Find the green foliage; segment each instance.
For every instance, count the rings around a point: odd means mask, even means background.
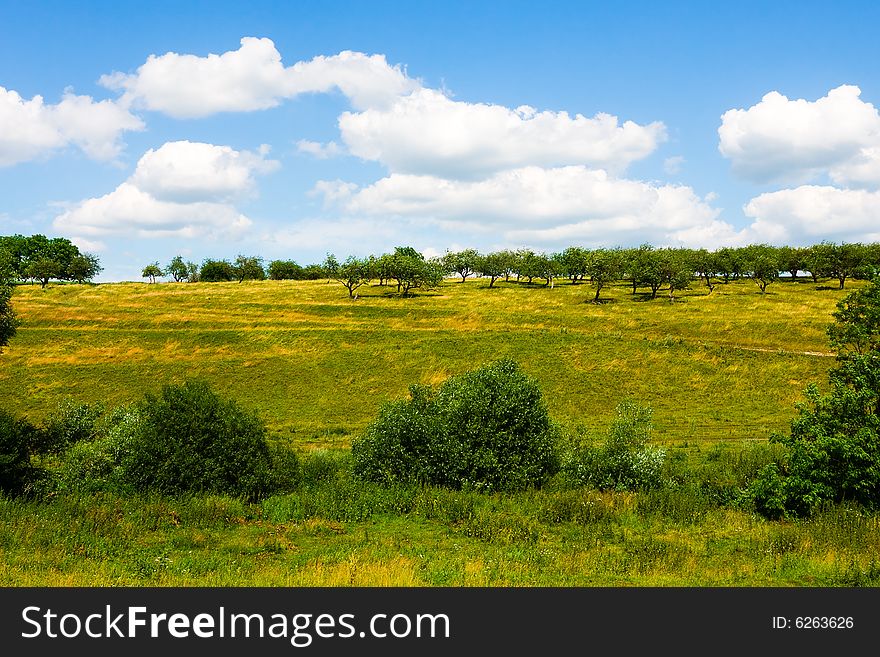
[[[221,399],[203,382],[190,381],[182,385],[166,385],[159,396],[147,395],[137,408],[139,419],[122,462],[126,481],[136,490],[174,494],[196,492],[214,492],[256,499],[271,490],[272,460],[266,440],[266,428],[258,418],[240,409],[234,402]]]
[[[352,443],[355,474],[365,479],[380,482],[427,483],[454,488],[481,490],[518,490],[540,485],[558,469],[555,449],[556,429],[551,422],[537,384],[523,373],[514,361],[501,360],[470,372],[450,378],[435,391],[423,386],[412,386],[410,399],[386,404],[362,437]]]
[[[241,283],[245,280],[265,280],[266,274],[263,265],[262,257],[238,255],[235,262],[232,266],[235,278]]]
[[[81,284],[89,281],[104,270],[96,256],[91,254],[79,254],[72,257],[66,269],[66,277]]]
[[[481,261],[481,255],[474,249],[467,249],[457,252],[447,252],[443,257],[441,262],[445,272],[454,272],[462,277],[461,283],[465,282],[467,277],[476,274],[479,270],[479,265]]]
[[[490,278],[489,288],[493,287],[497,279],[507,274],[508,268],[508,258],[501,253],[494,253],[486,255],[480,255],[475,262],[476,271],[482,276]]]
[[[655,488],[662,485],[665,450],[648,446],[652,429],[652,410],[631,401],[624,401],[616,408],[616,416],[602,445],[597,447],[583,440],[574,440],[567,450],[562,462],[563,475],[574,486],[587,486],[603,490],[635,490]]]
[[[155,283],[157,277],[163,276],[163,271],[158,262],[154,262],[144,267],[142,271],[142,277],[150,279],[150,283]]]
[[[279,260],[274,260],[269,263],[267,270],[268,276],[271,280],[298,280],[303,278],[303,268],[294,261],[290,260],[285,261]]]
[[[33,442],[37,433],[37,429],[24,419],[17,419],[4,411],[0,410],[0,492],[13,496],[22,494],[27,492],[29,487],[38,477],[39,471],[30,464],[30,446]]]
[[[8,345],[9,341],[16,333],[17,328],[20,323],[11,305],[12,287],[0,281],[0,352],[4,346]]]
[[[172,277],[175,282],[180,282],[186,280],[188,277],[189,272],[187,264],[179,254],[173,258],[165,269],[164,274]]]
[[[78,403],[72,400],[64,400],[55,412],[49,417],[36,445],[36,449],[39,453],[52,454],[61,454],[77,443],[90,441],[97,437],[99,432],[99,424],[104,413],[104,407],[101,403],[92,404]]]
[[[236,278],[236,273],[232,264],[226,260],[216,260],[206,259],[202,264],[200,269],[199,276],[200,280],[204,282],[222,282],[231,281]]]
[[[369,282],[371,277],[370,264],[368,261],[356,258],[352,256],[346,259],[342,265],[337,265],[335,278],[345,286],[349,293],[349,297],[352,298],[356,289]]]

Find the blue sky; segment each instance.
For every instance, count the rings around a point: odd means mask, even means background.
[[[557,250],[576,243],[583,246],[652,244],[714,247],[758,242],[806,244],[829,240],[880,241],[880,88],[877,3],[764,2],[760,3],[505,3],[299,2],[295,3],[151,2],[0,2],[0,232],[66,236],[103,259],[103,280],[139,279],[142,266],[182,253],[187,259],[232,258],[239,253],[316,263],[330,250],[338,255],[377,253],[408,243],[430,255],[463,247]]]

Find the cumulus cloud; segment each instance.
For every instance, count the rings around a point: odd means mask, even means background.
[[[286,68],[273,42],[267,38],[244,37],[238,50],[200,56],[170,52],[160,56],[152,55],[132,75],[117,72],[101,77],[100,83],[107,88],[124,92],[120,102],[140,108],[157,111],[179,118],[203,117],[220,112],[254,111],[277,106],[281,101],[304,93],[325,92],[337,89],[349,98],[354,107],[361,108],[386,105],[399,95],[407,93],[418,87],[418,82],[409,78],[399,66],[389,66],[384,56],[345,51],[333,56],[319,56]]]
[[[649,156],[666,137],[665,127],[660,121],[643,126],[630,121],[620,123],[615,116],[601,113],[591,118],[578,114],[572,117],[566,112],[539,111],[527,106],[512,109],[498,105],[455,101],[436,90],[422,88],[408,95],[399,97],[387,108],[374,107],[360,112],[345,112],[338,118],[342,139],[352,154],[363,159],[384,163],[394,173],[437,175],[448,178],[471,178],[489,175],[504,170],[527,166],[557,167],[568,165],[585,165],[619,172],[631,163]]]
[[[848,241],[880,241],[880,191],[841,189],[830,186],[805,185],[792,189],[787,189],[763,194],[751,200],[744,209],[745,214],[755,220],[749,230],[753,235],[766,241],[778,243],[811,243],[824,239]]]
[[[555,168],[527,167],[501,172],[483,180],[465,181],[410,174],[393,174],[359,190],[346,187],[341,194],[339,180],[316,187],[316,191],[330,190],[342,212],[357,216],[389,216],[441,227],[456,232],[459,240],[463,234],[500,236],[510,243],[540,243],[557,247],[575,242],[596,244],[635,243],[647,241],[663,244],[686,244],[715,245],[740,239],[733,228],[717,219],[720,211],[697,197],[689,187],[653,184],[613,177],[606,172],[581,166]]]
[[[73,145],[80,148],[88,157],[99,160],[112,160],[119,155],[123,146],[121,136],[124,131],[143,130],[143,122],[114,101],[106,100],[97,102],[89,96],[76,95],[67,91],[58,104],[46,104],[40,95],[25,101],[16,91],[0,87],[0,166],[8,166],[38,158],[58,149]]]
[[[265,146],[260,153],[237,151],[228,146],[182,141],[166,143],[157,150],[150,149],[142,156],[130,181],[134,186],[159,200],[185,203],[199,201],[227,201],[253,189],[255,184],[254,174],[271,172],[279,166],[279,162],[263,158],[268,151]]]
[[[179,237],[184,238],[230,236],[239,235],[251,225],[251,221],[234,207],[232,201],[253,189],[253,175],[273,170],[278,163],[265,159],[268,150],[262,147],[258,153],[235,150],[227,146],[182,141],[166,143],[158,149],[149,151],[141,158],[133,175],[111,192],[103,196],[82,201],[55,218],[53,227],[64,233],[92,238],[96,236],[119,235],[142,237]]]
[[[842,85],[816,101],[792,100],[775,91],[766,94],[759,103],[747,109],[732,109],[724,113],[719,131],[719,151],[731,161],[733,170],[741,176],[759,182],[783,181],[806,182],[827,175],[838,184],[880,185],[880,115],[873,105],[860,99],[861,91],[858,86]]]

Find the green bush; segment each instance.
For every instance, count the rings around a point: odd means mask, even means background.
[[[125,482],[137,491],[154,491],[164,494],[199,493],[206,492],[233,495],[251,499],[263,496],[271,490],[273,483],[273,462],[266,440],[266,427],[257,417],[242,410],[234,402],[221,399],[204,383],[191,381],[181,385],[166,385],[159,396],[147,395],[137,409],[137,419],[120,463]]]
[[[663,471],[666,454],[665,450],[648,446],[652,425],[652,410],[631,401],[624,401],[616,408],[616,416],[602,445],[598,446],[576,439],[568,448],[562,462],[563,475],[573,486],[587,486],[602,490],[639,490],[659,487],[663,482]]]
[[[550,419],[537,384],[522,372],[517,364],[510,360],[501,360],[470,372],[450,378],[435,391],[425,386],[412,386],[410,399],[386,404],[362,437],[353,441],[352,450],[354,473],[364,479],[380,482],[425,483],[459,489],[512,491],[540,485],[559,468],[555,448],[557,431]]]
[[[37,429],[24,419],[18,419],[0,409],[0,491],[8,495],[18,495],[27,493],[31,485],[40,477],[40,470],[32,466],[30,459],[30,446],[33,442],[37,433]]]
[[[104,414],[104,408],[102,404],[81,404],[71,400],[66,400],[60,404],[57,410],[47,421],[38,439],[36,447],[39,453],[59,454],[63,453],[73,445],[80,442],[90,441],[96,438],[100,431],[99,427],[101,419]]]

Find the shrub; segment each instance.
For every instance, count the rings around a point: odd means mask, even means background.
[[[48,420],[41,434],[38,438],[36,447],[38,452],[60,454],[64,452],[76,443],[93,440],[99,433],[99,424],[104,412],[104,407],[100,404],[80,404],[70,400],[65,400]]]
[[[266,440],[266,428],[257,417],[242,410],[233,402],[221,399],[203,382],[190,381],[182,385],[166,385],[159,396],[147,395],[137,409],[138,416],[125,452],[120,456],[125,482],[138,491],[151,490],[165,494],[212,492],[253,499],[269,493],[272,486],[272,458]]]
[[[616,408],[616,417],[602,446],[597,446],[581,441],[576,441],[568,448],[562,464],[563,473],[570,483],[576,486],[590,486],[598,489],[633,490],[656,488],[661,485],[663,478],[663,468],[666,454],[664,450],[648,446],[652,425],[652,410],[631,401],[624,401]]]
[[[0,409],[0,491],[9,495],[19,495],[27,492],[31,484],[39,477],[40,471],[31,465],[29,447],[32,443],[37,432],[36,428],[25,420],[16,418]]]
[[[424,386],[411,386],[410,399],[387,403],[362,437],[353,441],[352,452],[355,474],[365,479],[382,482],[426,483],[460,489],[513,491],[540,485],[558,468],[555,447],[557,431],[550,419],[537,384],[523,373],[514,361],[501,360],[471,372],[449,378],[436,391]]]

